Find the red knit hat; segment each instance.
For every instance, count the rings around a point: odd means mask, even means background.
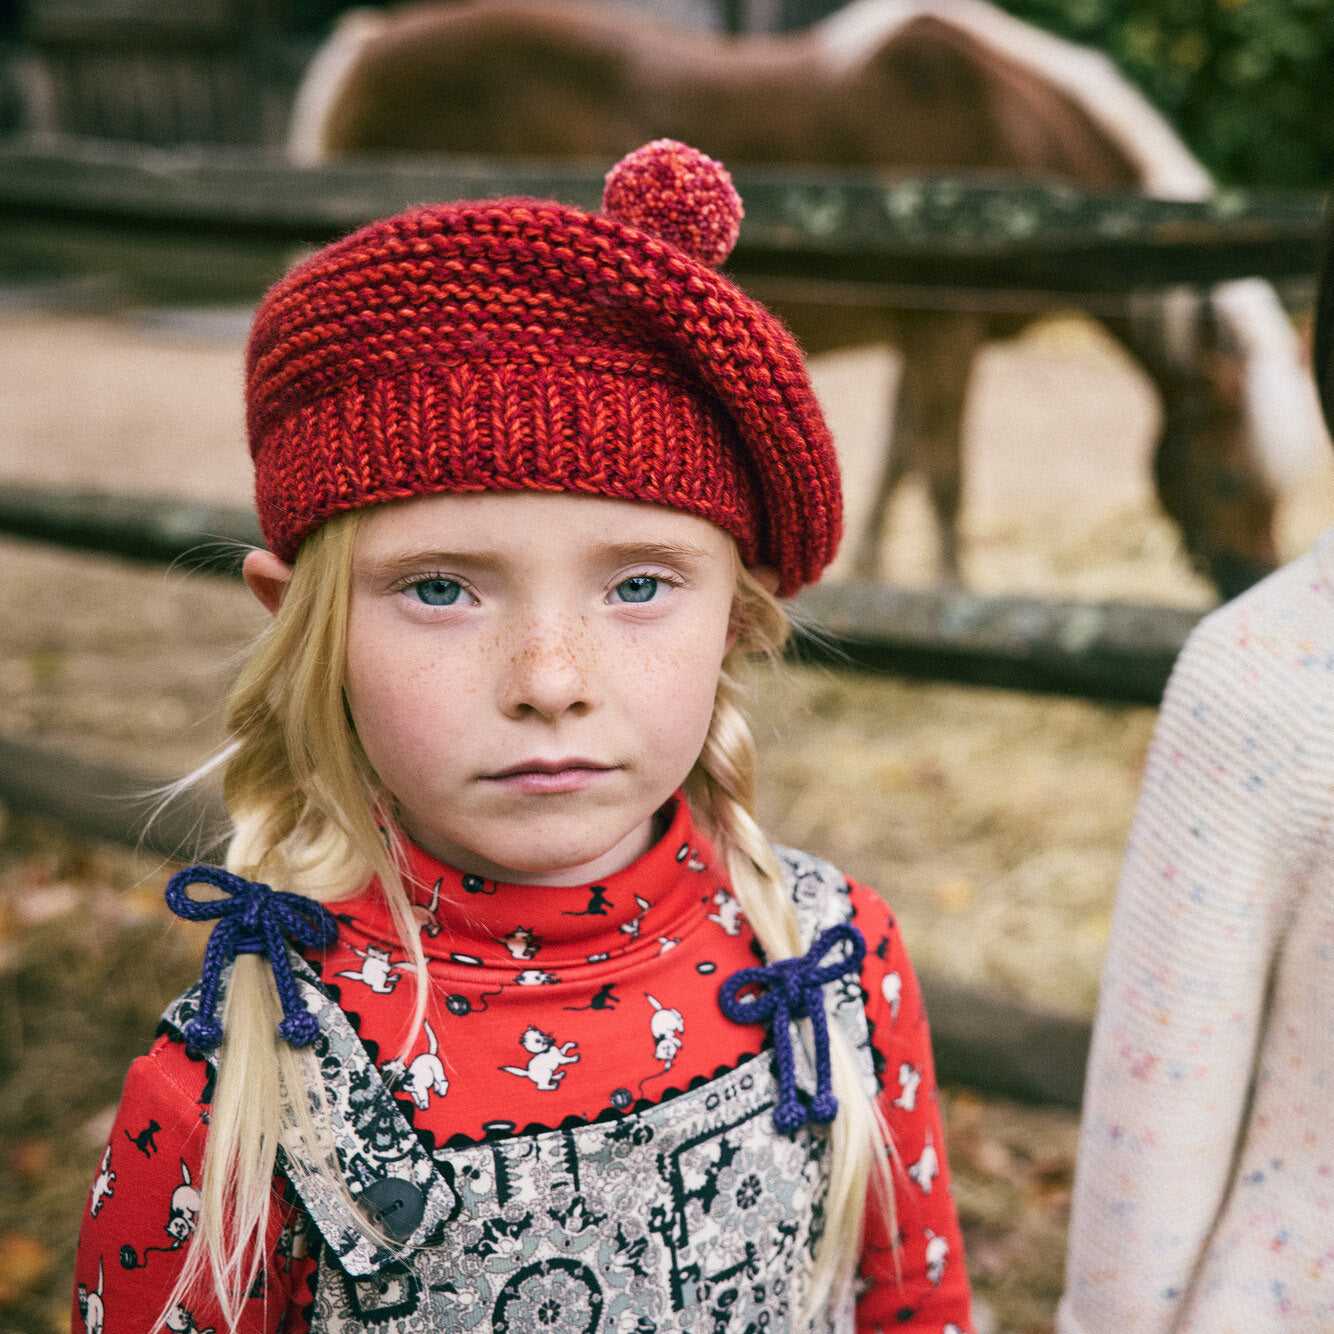
[[[841,502],[836,455],[794,339],[776,318],[710,267],[731,253],[742,206],[723,167],[684,145],[662,139],[629,156],[608,174],[603,216],[535,200],[478,201],[420,207],[361,229],[303,262],[268,292],[257,314],[247,354],[248,427],[261,527],[274,553],[290,562],[306,537],[335,514],[390,500],[439,491],[563,490],[666,505],[707,518],[734,536],[745,563],[775,566],[784,595],[813,580],[834,555],[841,531]]]

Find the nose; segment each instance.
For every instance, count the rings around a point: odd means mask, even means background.
[[[578,620],[530,621],[516,628],[510,648],[509,666],[502,679],[500,706],[505,715],[517,718],[532,714],[553,722],[565,715],[584,716],[595,706],[592,665],[596,655],[588,627]]]

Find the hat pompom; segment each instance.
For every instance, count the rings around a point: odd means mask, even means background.
[[[622,159],[607,174],[602,203],[603,215],[640,229],[674,245],[705,265],[716,268],[726,260],[735,245],[744,209],[726,167],[695,149],[672,139],[660,139],[641,147]]]

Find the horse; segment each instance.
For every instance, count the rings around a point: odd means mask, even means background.
[[[463,154],[610,161],[654,137],[680,138],[732,166],[816,165],[883,174],[1059,182],[1089,191],[1135,191],[1162,198],[1204,199],[1214,190],[1209,175],[1145,98],[1102,55],[1043,33],[981,0],[857,0],[802,33],[735,37],[672,27],[625,8],[544,0],[470,0],[349,13],[312,60],[294,104],[287,151],[298,164],[373,153]],[[1193,563],[1229,598],[1277,565],[1273,526],[1277,495],[1305,475],[1320,439],[1312,391],[1292,329],[1270,285],[1254,279],[1134,301],[1101,319],[1147,373],[1161,397],[1163,423],[1154,458],[1155,488]],[[869,520],[854,551],[853,574],[876,578],[890,500],[905,476],[923,475],[936,523],[941,579],[959,582],[958,520],[964,480],[961,430],[973,361],[986,340],[1014,335],[1035,317],[1031,314],[840,304],[781,286],[756,292],[792,327],[808,354],[868,343],[891,342],[903,355],[892,426]]]

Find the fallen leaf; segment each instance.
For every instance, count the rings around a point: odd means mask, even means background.
[[[975,896],[975,887],[972,881],[963,877],[952,877],[939,882],[935,888],[935,899],[940,908],[947,912],[956,913],[965,911],[972,906]]]
[[[0,1235],[0,1306],[11,1305],[24,1298],[49,1272],[54,1262],[54,1255],[41,1241],[22,1233],[9,1232]]]
[[[50,1165],[52,1154],[52,1145],[49,1140],[37,1137],[30,1137],[18,1141],[7,1150],[5,1156],[7,1164],[16,1175],[30,1182],[42,1176]]]

